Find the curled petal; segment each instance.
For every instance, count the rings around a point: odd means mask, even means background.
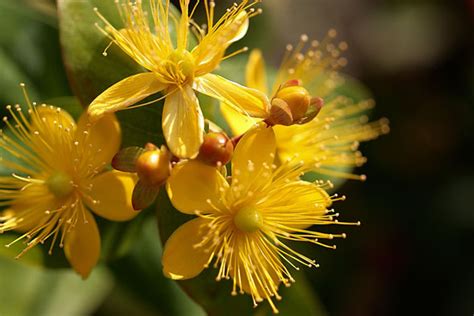
[[[196,74],[199,76],[213,71],[220,63],[224,57],[226,51],[229,46],[243,38],[246,34],[249,28],[249,22],[248,13],[244,11],[237,13],[232,13],[223,24],[220,24],[220,27],[212,28],[200,42],[200,43],[192,52],[196,62],[197,66]]]
[[[95,119],[107,113],[112,113],[126,108],[140,101],[149,96],[164,90],[167,86],[159,82],[156,75],[150,72],[134,75],[124,79],[113,85],[102,93],[91,103],[88,109],[88,114],[94,119]]]
[[[211,253],[205,251],[206,247],[199,247],[199,243],[203,241],[209,221],[201,218],[196,218],[182,225],[170,236],[165,245],[162,258],[163,270],[164,275],[175,280],[179,280],[192,278],[201,273],[210,259]]]
[[[197,98],[194,92],[190,86],[185,86],[168,96],[166,99],[163,111],[163,132],[170,151],[175,155],[181,158],[192,158],[196,156],[203,141],[204,123],[204,118]]]

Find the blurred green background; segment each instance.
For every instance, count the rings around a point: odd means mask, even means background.
[[[264,14],[253,20],[250,36],[243,41],[251,48],[262,47],[269,63],[277,66],[287,43],[294,43],[303,32],[312,38],[321,39],[331,27],[338,30],[338,38],[349,43],[347,72],[367,86],[378,103],[372,118],[387,117],[391,120],[391,134],[361,147],[370,161],[359,171],[368,175],[366,183],[348,182],[337,190],[349,198],[334,205],[346,220],[362,220],[362,227],[345,229],[349,237],[338,244],[337,252],[311,246],[305,250],[318,260],[321,266],[317,271],[305,271],[310,287],[320,298],[314,298],[313,314],[370,316],[411,314],[432,315],[471,315],[474,311],[474,209],[470,203],[474,193],[474,133],[474,46],[473,37],[474,1],[352,0],[267,0],[263,2]],[[0,315],[67,315],[204,315],[203,311],[186,296],[177,285],[162,276],[157,228],[152,216],[143,216],[141,228],[134,231],[136,241],[125,255],[97,269],[86,283],[66,270],[47,270],[8,259],[13,251],[0,248],[8,256],[0,256]],[[72,95],[61,59],[55,1],[47,0],[0,0],[0,105],[24,102],[18,84],[25,81],[32,99],[53,102],[56,98]],[[224,7],[230,2],[218,1],[218,6]],[[291,297],[297,304],[298,295]],[[243,74],[239,70],[236,80]],[[0,235],[2,244],[6,237]]]

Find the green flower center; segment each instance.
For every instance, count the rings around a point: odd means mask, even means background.
[[[170,54],[165,62],[165,71],[170,80],[177,84],[182,84],[190,82],[194,79],[195,66],[194,59],[191,53],[185,50],[175,50]]]
[[[73,182],[71,177],[67,174],[62,172],[57,172],[48,178],[46,182],[49,190],[54,196],[58,198],[62,198],[66,197],[71,194],[74,190]]]
[[[261,228],[263,223],[263,219],[260,212],[254,207],[245,207],[236,212],[234,219],[234,223],[236,227],[240,230],[244,232],[251,233],[256,231]]]

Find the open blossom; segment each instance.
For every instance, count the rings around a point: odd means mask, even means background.
[[[373,100],[354,102],[349,98],[338,93],[337,88],[344,83],[344,78],[337,71],[348,62],[341,54],[347,47],[346,42],[341,42],[337,45],[332,42],[337,33],[330,29],[327,39],[321,42],[315,41],[309,43],[307,36],[303,35],[299,44],[295,47],[289,45],[283,62],[278,71],[271,92],[267,86],[267,79],[264,60],[262,54],[259,50],[252,51],[247,67],[246,77],[247,85],[277,98],[283,91],[282,87],[285,83],[294,81],[302,83],[302,87],[293,87],[284,90],[292,90],[300,93],[304,91],[313,97],[319,97],[324,105],[315,118],[306,124],[286,126],[278,125],[274,128],[276,133],[278,158],[284,160],[297,154],[300,159],[313,166],[311,170],[321,175],[364,180],[366,175],[356,175],[347,171],[354,167],[360,166],[365,163],[366,159],[358,149],[360,142],[372,140],[389,131],[388,120],[382,119],[369,123],[366,112],[375,106]],[[234,134],[239,135],[255,124],[256,120],[235,111],[224,105],[221,109]]]
[[[18,257],[37,245],[50,241],[49,251],[51,255],[55,245],[63,246],[66,257],[71,265],[83,278],[87,277],[98,261],[101,247],[99,231],[92,212],[106,219],[117,221],[131,220],[136,214],[131,205],[131,197],[136,178],[128,174],[104,169],[120,146],[121,138],[120,126],[114,115],[106,115],[91,126],[87,119],[87,115],[83,115],[77,125],[71,116],[62,109],[47,105],[36,106],[28,103],[27,112],[19,106],[7,106],[13,119],[3,118],[8,128],[1,132],[0,143],[3,154],[0,152],[0,164],[12,172],[7,176],[0,176],[0,206],[7,208],[0,213],[0,232],[17,231],[23,235],[13,242],[24,241],[25,247]]]
[[[171,9],[169,0],[149,0],[150,11],[146,11],[141,1],[132,2],[128,1],[118,5],[125,28],[118,30],[113,26],[99,13],[106,26],[102,30],[113,42],[148,71],[127,78],[113,85],[94,100],[88,110],[91,117],[99,117],[105,113],[117,111],[132,106],[149,96],[162,92],[165,99],[162,120],[163,132],[168,146],[173,154],[181,158],[190,158],[196,156],[203,141],[204,120],[195,91],[208,95],[225,103],[237,111],[255,117],[265,117],[268,111],[268,100],[263,93],[255,89],[250,89],[211,73],[218,67],[221,61],[246,49],[241,50],[226,56],[226,49],[233,43],[241,39],[246,34],[249,24],[249,18],[258,13],[253,7],[257,1],[243,1],[230,7],[220,19],[215,19],[214,14],[215,3],[211,0],[203,0],[207,18],[207,25],[204,29],[192,20],[196,5],[190,13],[189,0],[180,0],[181,17],[177,17]],[[170,25],[175,25],[177,38],[175,43],[171,35]],[[194,47],[190,40],[192,33],[197,37],[198,42]]]
[[[307,228],[313,225],[325,225],[339,223],[333,210],[328,209],[333,202],[344,197],[329,196],[324,188],[328,183],[313,183],[302,181],[299,177],[306,167],[300,163],[294,164],[290,161],[284,162],[279,168],[274,165],[276,146],[274,131],[263,123],[245,134],[236,147],[232,162],[232,175],[231,180],[226,179],[218,169],[196,160],[179,163],[173,170],[167,184],[168,194],[175,208],[186,214],[194,214],[198,217],[184,224],[173,233],[165,245],[162,261],[165,275],[176,280],[192,278],[196,276],[213,262],[217,270],[217,280],[231,278],[233,283],[232,295],[246,292],[251,295],[255,305],[263,300],[268,300],[274,312],[278,312],[273,299],[280,299],[278,291],[280,283],[289,286],[294,280],[290,271],[285,264],[295,267],[299,265],[316,267],[317,263],[303,254],[291,248],[287,242],[294,241],[306,242],[332,248],[336,246],[326,245],[322,240],[345,236],[345,234],[330,234],[312,231]]]

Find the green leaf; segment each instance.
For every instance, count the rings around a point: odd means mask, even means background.
[[[23,72],[23,71],[7,53],[5,50],[0,47],[0,102],[17,103],[22,102],[24,99],[22,91],[20,88],[19,83],[23,82],[28,86],[28,90],[31,97],[36,99],[38,98],[38,94],[37,90],[29,78],[27,74]]]
[[[150,314],[175,315],[175,316],[186,315],[200,316],[205,314],[201,308],[188,297],[179,287],[176,282],[165,278],[161,270],[161,256],[162,250],[158,236],[158,232],[156,222],[154,218],[147,218],[141,227],[140,232],[137,232],[137,241],[132,250],[128,255],[117,261],[111,262],[110,266],[116,277],[119,286],[124,289],[134,294],[135,297],[139,299],[142,304],[148,307]],[[121,310],[113,310],[110,314],[117,314]]]
[[[12,233],[5,233],[0,235],[0,257],[8,258],[13,261],[15,257],[23,250],[25,245],[21,241],[12,244],[20,235]],[[17,259],[16,261],[22,264],[37,266],[41,266],[45,260],[44,252],[39,248],[34,248],[22,255],[21,259]],[[7,247],[10,243],[11,245]]]
[[[26,266],[14,261],[0,257],[0,271],[2,288],[0,292],[0,315],[28,316],[33,315],[38,316],[61,315],[90,315],[102,301],[109,291],[112,285],[112,280],[109,274],[102,268],[96,269],[88,280],[84,281],[77,275],[71,271],[49,270],[44,270],[40,268]]]

